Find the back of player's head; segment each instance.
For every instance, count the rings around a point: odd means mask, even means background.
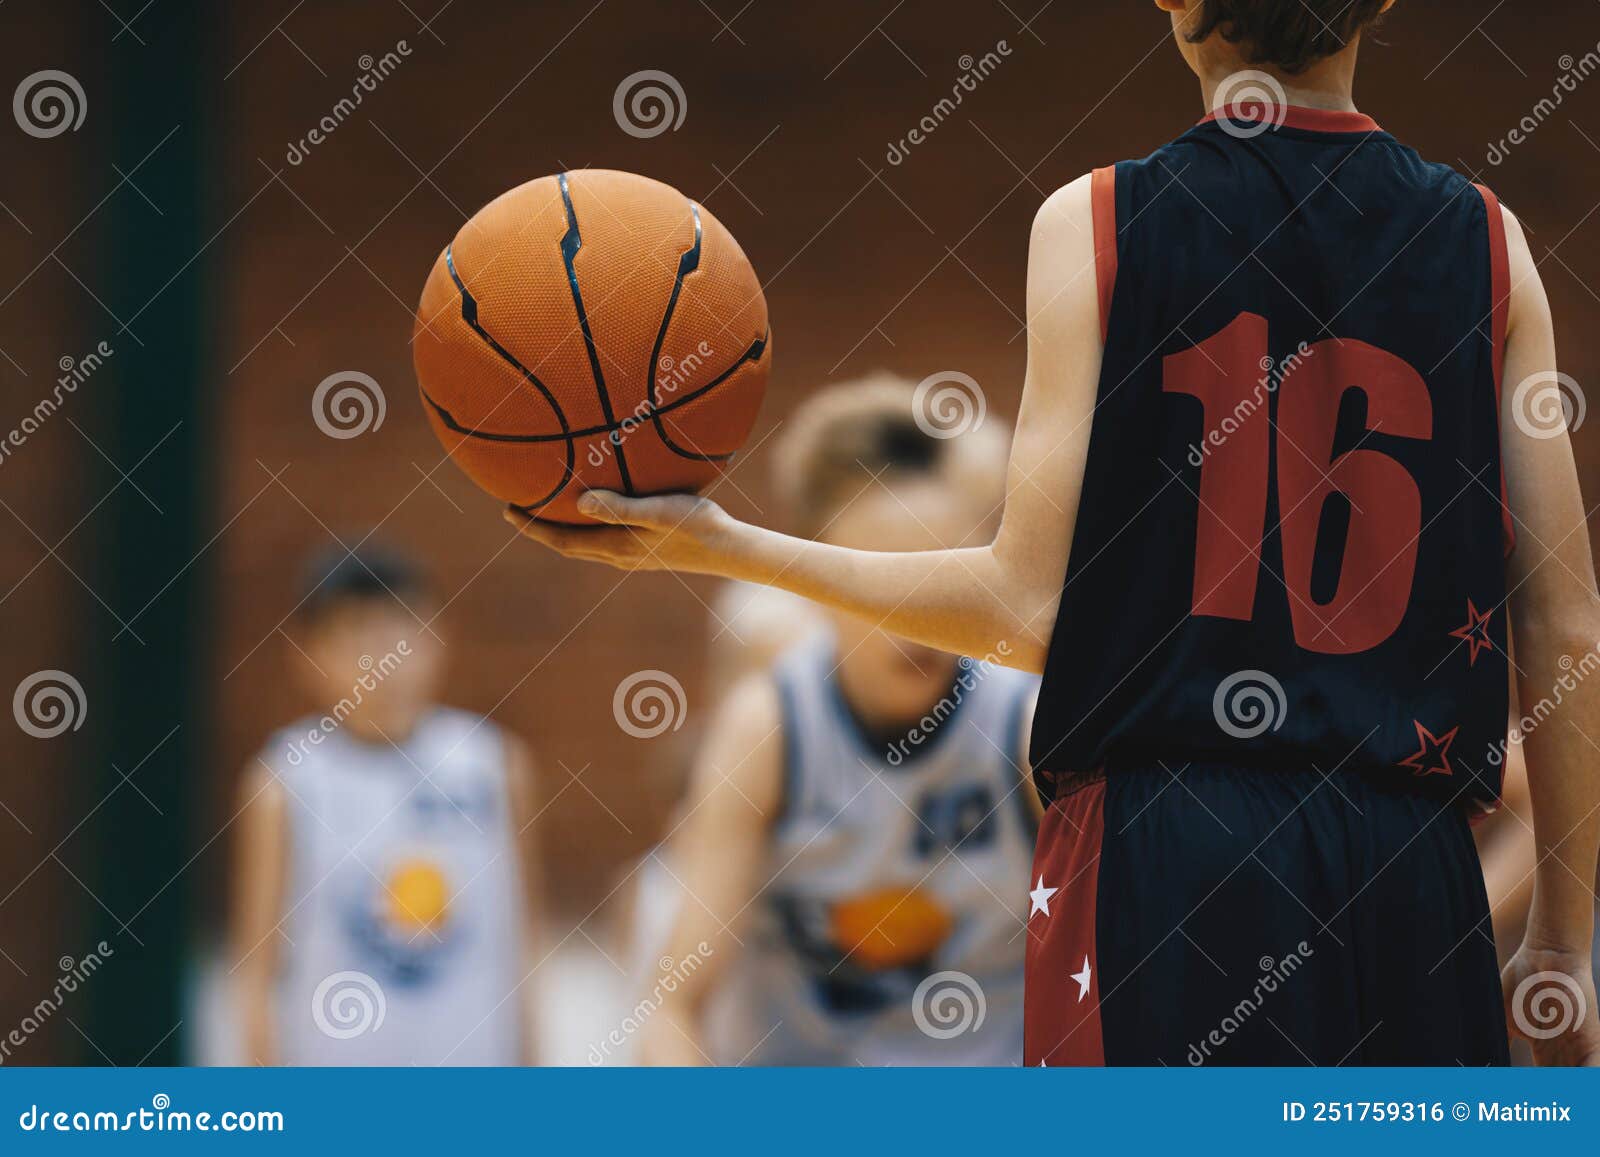
[[[942,481],[991,508],[1003,501],[1009,430],[1005,423],[989,415],[974,428],[953,435],[926,418],[919,421],[916,384],[892,374],[876,373],[855,381],[830,386],[812,395],[786,422],[774,450],[774,485],[786,516],[795,532],[814,537],[863,491],[913,480]]]
[[[1346,47],[1362,30],[1376,21],[1389,6],[1389,0],[1204,0],[1188,38],[1196,44],[1215,34],[1241,48],[1248,63],[1271,66],[1293,75]]]
[[[420,564],[408,555],[384,546],[364,544],[350,551],[338,546],[313,554],[304,563],[301,576],[299,614],[309,625],[325,621],[339,610],[354,607],[389,607],[397,609],[424,599],[429,595],[429,586]]]

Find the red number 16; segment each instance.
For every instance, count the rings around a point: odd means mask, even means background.
[[[1289,366],[1279,382],[1277,472],[1284,573],[1296,643],[1307,650],[1332,654],[1358,653],[1378,645],[1391,635],[1405,615],[1413,584],[1421,522],[1421,496],[1415,480],[1399,462],[1378,450],[1356,448],[1332,458],[1340,402],[1348,389],[1361,389],[1367,398],[1366,430],[1426,441],[1432,437],[1431,399],[1423,378],[1401,358],[1360,341],[1331,339],[1314,344]],[[1163,390],[1197,397],[1202,404],[1204,428],[1192,613],[1245,621],[1253,617],[1268,496],[1271,423],[1262,367],[1271,367],[1266,318],[1246,312],[1201,345],[1163,359]],[[1338,584],[1331,601],[1319,606],[1312,598],[1312,571],[1324,503],[1337,492],[1349,499],[1351,513]]]

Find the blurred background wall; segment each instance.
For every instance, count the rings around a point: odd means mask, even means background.
[[[1023,373],[1023,272],[1030,218],[1047,193],[1091,167],[1146,152],[1180,132],[1204,111],[1154,6],[1125,0],[791,4],[369,0],[311,5],[13,1],[0,8],[6,90],[45,68],[70,73],[88,105],[82,126],[48,137],[0,125],[0,428],[19,427],[64,371],[104,341],[114,350],[0,466],[0,620],[5,623],[4,692],[41,671],[66,671],[83,687],[80,727],[49,738],[0,727],[0,1033],[32,1016],[65,967],[107,943],[105,966],[4,1057],[9,1063],[171,1061],[179,1056],[181,962],[220,922],[237,773],[268,731],[309,708],[293,687],[295,570],[307,551],[372,537],[425,556],[443,595],[452,703],[490,714],[532,741],[544,766],[542,831],[559,928],[600,928],[618,874],[661,830],[702,702],[707,583],[586,570],[511,540],[495,506],[442,459],[418,409],[408,344],[413,306],[429,264],[470,213],[509,185],[562,168],[613,167],[654,175],[708,205],[738,237],[766,283],[775,340],[774,376],[755,444],[715,495],[740,515],[762,519],[770,498],[760,442],[812,388],[884,367],[914,378],[956,369],[978,380],[994,413],[1013,415]],[[1534,109],[1600,40],[1600,10],[1586,0],[1549,0],[1530,13],[1492,0],[1406,0],[1364,56],[1359,102],[1393,133],[1491,184],[1525,222],[1554,304],[1564,369],[1583,387],[1600,380],[1590,329],[1600,300],[1600,80],[1580,82],[1547,117]],[[674,737],[642,742],[616,727],[610,697],[621,679],[642,667],[669,670],[688,691],[688,727]],[[618,82],[645,68],[670,72],[687,100],[681,127],[648,139],[623,132],[612,112]],[[312,391],[341,370],[369,374],[385,396],[385,420],[356,438],[332,439],[313,421]],[[921,144],[903,140],[987,53],[1000,60]],[[318,144],[307,135],[377,69],[385,74]],[[1588,489],[1600,495],[1600,446],[1587,426],[1576,435]],[[1490,152],[1528,115],[1541,121],[1526,143]]]

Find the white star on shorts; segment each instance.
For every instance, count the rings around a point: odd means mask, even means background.
[[[1032,915],[1042,912],[1047,916],[1051,915],[1048,905],[1050,900],[1059,889],[1054,887],[1045,888],[1041,874],[1035,887],[1029,894],[1031,905],[1029,917],[1031,920]]]

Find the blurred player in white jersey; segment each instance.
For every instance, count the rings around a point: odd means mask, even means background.
[[[1017,1064],[1021,1057],[1024,932],[1037,804],[1022,759],[1037,683],[1031,676],[907,643],[853,618],[762,603],[746,607],[734,586],[717,601],[729,624],[713,647],[713,669],[729,687],[706,734],[679,827],[642,872],[635,919],[656,951],[638,953],[666,974],[645,981],[642,1060],[657,1064]],[[792,418],[775,452],[779,494],[797,530],[839,545],[911,551],[987,540],[1003,496],[1007,436],[998,421],[950,438],[917,421],[911,384],[880,377],[823,391]]]
[[[532,762],[524,743],[483,717],[436,704],[442,673],[442,645],[425,622],[436,609],[417,568],[404,558],[374,549],[312,561],[297,623],[298,676],[318,710],[273,734],[244,773],[235,895],[233,956],[247,1061],[263,1065],[508,1065],[532,1063],[532,955],[528,948],[539,890],[532,837]]]

